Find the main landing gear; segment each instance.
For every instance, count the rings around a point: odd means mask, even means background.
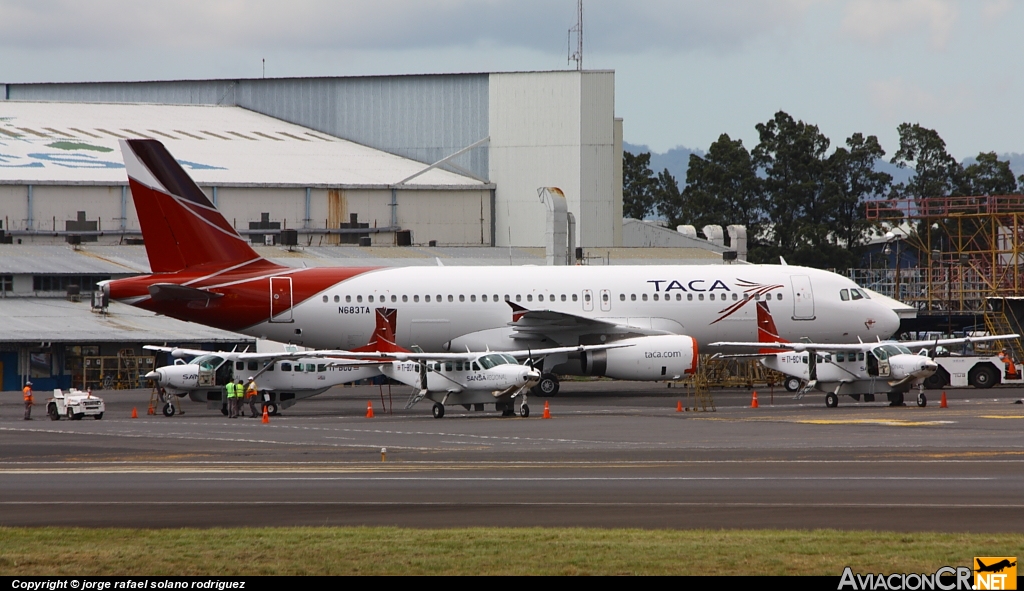
[[[533,389],[533,393],[538,396],[553,397],[558,394],[560,387],[559,381],[556,375],[549,373],[543,373],[539,382]]]

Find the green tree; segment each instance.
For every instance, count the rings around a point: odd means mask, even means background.
[[[672,227],[682,224],[689,224],[699,228],[710,224],[724,226],[739,224],[746,226],[750,237],[757,237],[763,217],[762,186],[750,154],[743,145],[742,140],[732,140],[729,135],[723,134],[709,148],[705,156],[690,154],[687,175],[687,184],[676,202],[662,210]]]
[[[828,165],[825,155],[831,142],[815,126],[798,121],[780,110],[772,120],[756,126],[761,141],[752,152],[753,161],[763,173],[765,214],[771,225],[771,231],[761,233],[764,248],[751,249],[751,259],[757,261],[777,260],[777,255],[791,256],[796,263],[811,264],[828,238],[826,190]]]
[[[1008,162],[999,160],[995,152],[979,153],[974,164],[967,166],[963,172],[962,193],[968,195],[1002,195],[1013,194],[1017,192],[1017,179],[1015,178]]]
[[[667,168],[657,175],[655,190],[655,206],[659,215],[666,219],[668,227],[674,228],[681,223],[690,223],[679,221],[679,216],[684,200],[676,179]]]
[[[897,127],[901,146],[890,161],[901,168],[912,167],[916,173],[907,183],[901,183],[896,188],[897,192],[908,198],[919,199],[954,195],[963,184],[963,168],[946,150],[946,145],[936,131],[916,124],[903,123]]]
[[[856,247],[860,246],[870,224],[865,217],[864,204],[867,199],[885,199],[891,191],[892,176],[887,173],[875,170],[875,164],[886,155],[875,135],[865,137],[862,133],[856,133],[846,140],[846,148],[840,147],[829,157],[829,179],[827,197],[828,224],[832,234],[837,240],[836,244],[845,246],[849,255],[845,264],[833,265],[839,267],[853,265],[857,263]]]
[[[623,216],[641,220],[654,211],[655,197],[657,180],[650,168],[650,153],[648,152],[636,155],[623,151]]]

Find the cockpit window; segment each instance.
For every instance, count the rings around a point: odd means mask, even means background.
[[[224,358],[214,355],[204,355],[195,359],[192,363],[200,366],[201,369],[206,370],[214,370],[221,366],[224,362]]]
[[[875,356],[882,360],[884,360],[893,355],[908,354],[913,354],[906,346],[895,344],[887,344],[878,347],[873,350]]]
[[[852,297],[853,300],[857,300],[864,299],[864,297],[863,292],[862,292],[858,289],[850,289]]]
[[[847,289],[842,289],[840,292],[840,296],[842,301],[847,301],[850,299],[849,290]]]

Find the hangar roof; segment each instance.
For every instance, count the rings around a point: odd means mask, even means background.
[[[70,342],[89,343],[112,342],[142,342],[150,344],[211,343],[219,342],[234,343],[255,340],[250,337],[162,316],[118,302],[111,302],[107,314],[93,312],[89,301],[75,302],[54,298],[0,298],[0,315],[4,320],[4,327],[0,334],[0,343],[49,342]]]
[[[116,275],[148,273],[150,269],[143,248],[111,246],[92,246],[76,251],[69,246],[59,245],[3,245],[0,249],[0,274],[103,274]]]
[[[77,103],[0,101],[0,184],[126,184],[126,178],[117,140],[142,137],[161,140],[201,186],[237,186],[270,185],[279,186],[384,187],[394,185],[426,168],[424,164],[234,106]],[[409,181],[406,186],[478,189],[491,187],[475,179],[435,168]]]
[[[369,247],[347,246],[301,247],[290,250],[286,247],[252,245],[258,254],[276,263],[290,267],[349,266],[397,267],[406,266],[435,266],[440,261],[447,266],[514,265],[545,265],[545,248],[505,247],[411,247],[377,246]],[[145,246],[84,244],[78,251],[66,245],[26,245],[0,245],[0,274],[123,274],[150,273]],[[585,248],[589,264],[637,265],[722,264],[721,253],[698,248],[674,247],[653,248]]]

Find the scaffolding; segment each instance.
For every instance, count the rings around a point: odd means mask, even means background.
[[[901,199],[866,203],[866,216],[869,221],[894,223],[909,222],[916,229],[907,236],[893,242],[897,255],[895,268],[851,270],[850,276],[856,283],[915,307],[919,317],[936,316],[977,316],[976,328],[995,333],[1020,333],[1021,326],[1010,299],[1024,296],[1024,195],[1000,195]],[[900,267],[899,248],[915,252],[918,264],[908,268]],[[995,345],[1015,349],[1018,359],[1024,358],[1024,350],[1018,340]]]

